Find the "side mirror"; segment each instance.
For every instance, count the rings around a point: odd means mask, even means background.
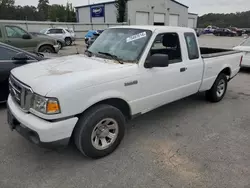
[[[151,56],[150,56],[148,60],[145,62],[144,67],[146,68],[161,67],[167,67],[169,64],[169,59],[168,55],[164,54],[155,54]]]
[[[21,52],[19,53],[18,53],[11,59],[15,60],[20,61],[26,61],[30,59],[28,57],[25,53]]]
[[[31,36],[29,34],[25,34],[21,37],[24,39],[31,39]]]

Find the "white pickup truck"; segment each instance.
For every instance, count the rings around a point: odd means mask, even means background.
[[[85,54],[52,59],[37,63],[29,64],[12,70],[9,80],[10,92],[8,100],[8,122],[11,129],[17,131],[31,142],[44,147],[55,147],[67,145],[72,138],[80,152],[91,158],[98,158],[106,156],[115,150],[124,137],[125,125],[126,120],[148,112],[163,105],[200,92],[206,92],[206,98],[212,102],[218,102],[223,98],[226,92],[228,83],[240,70],[241,52],[219,49],[199,48],[195,31],[188,28],[157,26],[124,26],[107,29],[101,34]]]

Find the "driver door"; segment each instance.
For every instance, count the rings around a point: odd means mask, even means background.
[[[166,67],[162,67],[144,68],[144,72],[142,77],[140,81],[142,87],[141,90],[141,98],[144,102],[140,101],[140,104],[142,104],[142,113],[149,111],[163,105],[171,102],[177,100],[186,96],[185,87],[185,79],[183,76],[184,72],[186,71],[182,56],[180,43],[179,39],[179,35],[176,33],[164,33],[157,36],[155,41],[149,52],[148,57],[149,57],[155,54],[163,54],[168,55],[169,59],[169,65]]]
[[[7,25],[6,24],[5,29],[7,36],[6,43],[15,47],[23,49],[29,51],[34,51],[34,50],[36,46],[36,41],[31,38],[29,39],[23,39],[23,35],[29,35],[29,33],[28,33],[21,28],[17,26]]]

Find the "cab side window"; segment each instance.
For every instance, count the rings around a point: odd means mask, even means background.
[[[0,28],[0,38],[2,38],[2,33]]]
[[[56,33],[56,29],[51,29],[47,31],[47,34],[55,34]]]
[[[196,41],[196,37],[195,37],[194,33],[186,33],[184,34],[185,38],[187,47],[189,59],[191,60],[198,59],[199,57],[199,53],[198,46]]]
[[[8,38],[22,38],[23,36],[24,35],[28,33],[26,32],[22,29],[18,27],[14,26],[7,26],[5,27]]]
[[[62,34],[66,32],[63,31],[63,29],[56,29],[56,33],[58,34]]]
[[[177,33],[165,33],[163,34],[159,34],[156,38],[150,51],[150,56],[151,56],[155,54],[164,54],[168,55],[170,64],[182,62],[182,57],[180,45],[179,37]]]

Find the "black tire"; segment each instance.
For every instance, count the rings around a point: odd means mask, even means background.
[[[207,91],[206,92],[206,99],[211,102],[218,102],[222,100],[227,90],[227,86],[228,82],[227,76],[223,73],[221,73],[217,78],[214,83],[211,89]],[[217,93],[218,91],[218,87],[220,83],[221,83],[224,82],[224,91],[220,93],[222,94]]]
[[[65,42],[66,46],[70,46],[72,43],[72,39],[68,37],[66,39],[65,37]]]
[[[108,155],[114,151],[117,148],[124,136],[125,130],[125,118],[121,111],[113,106],[102,104],[103,105],[98,105],[93,107],[81,116],[78,122],[74,131],[74,140],[75,144],[81,153],[90,158],[97,159]],[[96,148],[93,143],[92,138],[92,134],[97,124],[103,120],[109,118],[110,118],[116,121],[118,125],[118,131],[117,136],[113,143],[107,148],[101,150]],[[97,138],[96,135],[95,138]]]
[[[38,52],[49,53],[55,53],[55,51],[52,46],[46,45],[42,46],[41,46],[38,51]]]

